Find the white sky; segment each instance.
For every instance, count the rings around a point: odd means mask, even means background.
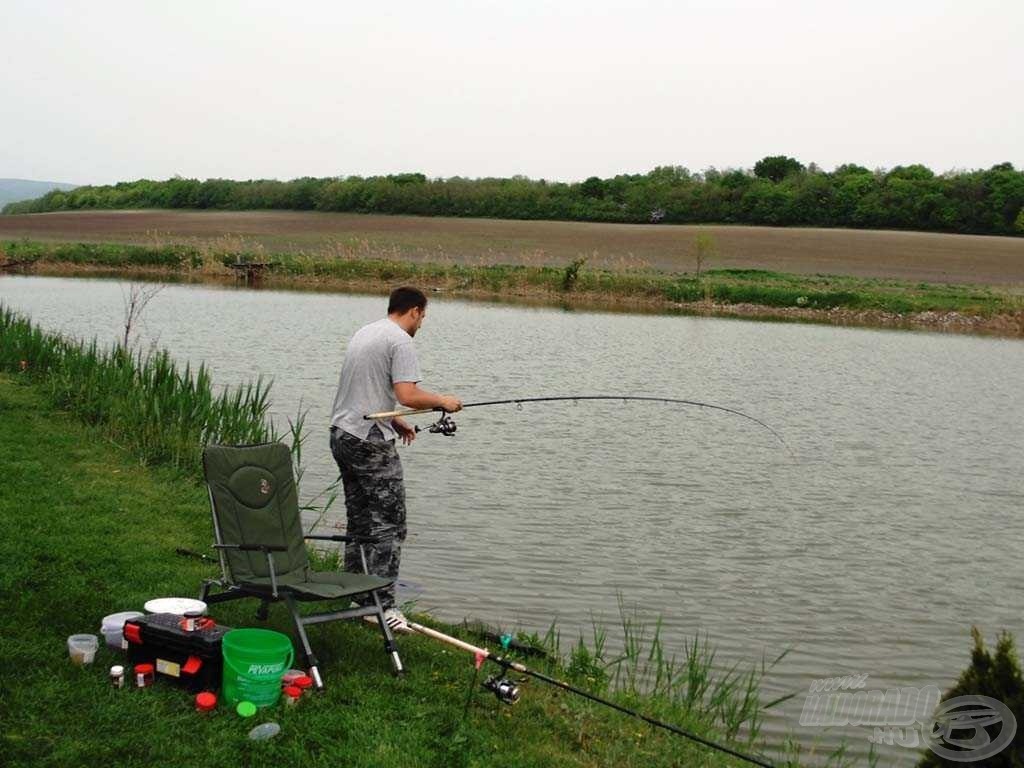
[[[1005,160],[1024,167],[1024,2],[1017,0],[698,2],[531,2],[270,2],[213,0],[52,2],[0,0],[0,176],[96,184],[145,177],[280,178],[421,171],[431,176],[525,176],[565,180],[646,171],[657,165],[748,167],[767,154],[787,154],[829,169],[846,161],[877,168],[919,162],[939,171],[990,166]]]

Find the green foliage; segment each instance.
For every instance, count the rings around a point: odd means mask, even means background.
[[[12,261],[46,261],[82,265],[116,268],[130,266],[153,267],[176,270],[186,266],[194,267],[201,265],[203,258],[196,247],[178,244],[159,246],[144,246],[119,244],[69,243],[41,243],[29,241],[16,241],[3,244],[4,251]]]
[[[581,270],[586,262],[586,258],[580,257],[575,259],[565,267],[563,274],[562,285],[562,291],[570,291],[575,287],[579,280]]]
[[[894,168],[888,173],[887,178],[892,179],[900,179],[916,181],[926,181],[934,178],[934,174],[931,170],[924,166],[919,164],[915,164],[907,166],[898,166]]]
[[[605,197],[606,185],[600,178],[592,176],[587,179],[581,184],[579,189],[580,193],[584,198],[597,199]]]
[[[578,644],[571,649],[567,669],[567,675],[571,680],[585,685],[590,690],[596,693],[603,692],[608,686],[608,674],[601,654],[590,649],[581,637]]]
[[[420,172],[369,177],[301,178],[290,181],[199,179],[141,180],[51,192],[38,199],[8,204],[2,211],[9,214],[88,209],[184,208],[240,210],[287,209],[437,216],[567,220],[638,223],[725,223],[899,229],[1002,235],[1023,235],[1024,229],[1018,224],[1024,204],[1024,173],[1006,162],[987,169],[937,175],[923,165],[908,165],[877,172],[852,164],[840,165],[831,173],[809,170],[792,157],[769,155],[756,163],[753,171],[708,169],[698,174],[679,166],[660,166],[645,174],[623,174],[603,179],[595,176],[574,184],[524,178],[429,178]]]
[[[972,627],[971,633],[973,643],[970,666],[962,673],[953,688],[944,694],[944,700],[967,695],[981,695],[1000,700],[1012,711],[1017,723],[1017,734],[1009,746],[999,753],[987,758],[984,764],[987,768],[1021,768],[1024,764],[1024,682],[1019,660],[1012,635],[1008,632],[1002,632],[998,637],[994,654],[986,648],[983,637],[977,627]],[[918,764],[919,768],[938,768],[942,766],[963,766],[965,762],[952,762],[929,751]],[[988,729],[990,737],[994,739],[1000,732],[993,726]]]
[[[806,169],[798,160],[782,155],[776,156],[768,156],[758,161],[755,165],[753,171],[756,177],[769,180],[775,182],[779,182],[791,175],[801,173]]]
[[[695,238],[694,247],[694,251],[696,274],[699,280],[710,259],[714,257],[717,253],[717,248],[714,236],[707,232],[699,232]]]

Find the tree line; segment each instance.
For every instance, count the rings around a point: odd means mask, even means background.
[[[763,158],[751,169],[690,171],[682,166],[660,166],[645,174],[626,174],[571,183],[535,180],[520,176],[508,178],[429,178],[420,173],[365,177],[298,178],[290,181],[169,178],[165,181],[141,180],[104,186],[82,186],[69,191],[55,190],[35,200],[8,204],[2,211],[7,214],[89,209],[168,208],[237,210],[278,209],[441,216],[641,223],[701,223],[901,229],[997,235],[1024,235],[1024,173],[1007,162],[982,170],[948,172],[938,175],[923,165],[900,166],[887,170],[844,164],[829,172],[782,155]]]

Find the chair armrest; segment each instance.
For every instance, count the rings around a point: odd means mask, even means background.
[[[240,551],[256,551],[263,552],[267,560],[271,582],[272,591],[272,595],[275,599],[278,598],[278,592],[276,574],[272,554],[274,552],[286,552],[288,548],[283,545],[247,544],[213,544],[212,547],[216,549],[236,549]]]
[[[361,544],[375,544],[380,543],[380,538],[370,536],[348,535],[337,534],[335,535],[305,535],[304,539],[323,540],[336,541]]]
[[[288,548],[284,545],[245,544],[213,544],[211,548],[220,549],[237,549],[241,551],[258,551],[266,553],[273,552],[285,552]]]

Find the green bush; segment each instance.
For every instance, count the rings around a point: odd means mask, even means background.
[[[967,695],[981,695],[996,699],[1007,705],[1015,717],[1017,725],[1017,734],[1009,746],[998,754],[986,758],[984,764],[985,768],[1022,768],[1024,764],[1024,680],[1013,637],[1006,631],[998,636],[994,655],[987,649],[980,632],[976,627],[972,627],[971,633],[973,642],[970,665],[961,675],[954,687],[944,694],[944,700]],[[971,763],[949,761],[929,751],[919,763],[918,768],[956,767]],[[995,725],[987,729],[992,739],[999,735]]]
[[[575,259],[569,264],[565,268],[563,272],[562,287],[562,291],[571,291],[575,286],[579,279],[581,270],[586,262],[586,258],[581,257]]]

